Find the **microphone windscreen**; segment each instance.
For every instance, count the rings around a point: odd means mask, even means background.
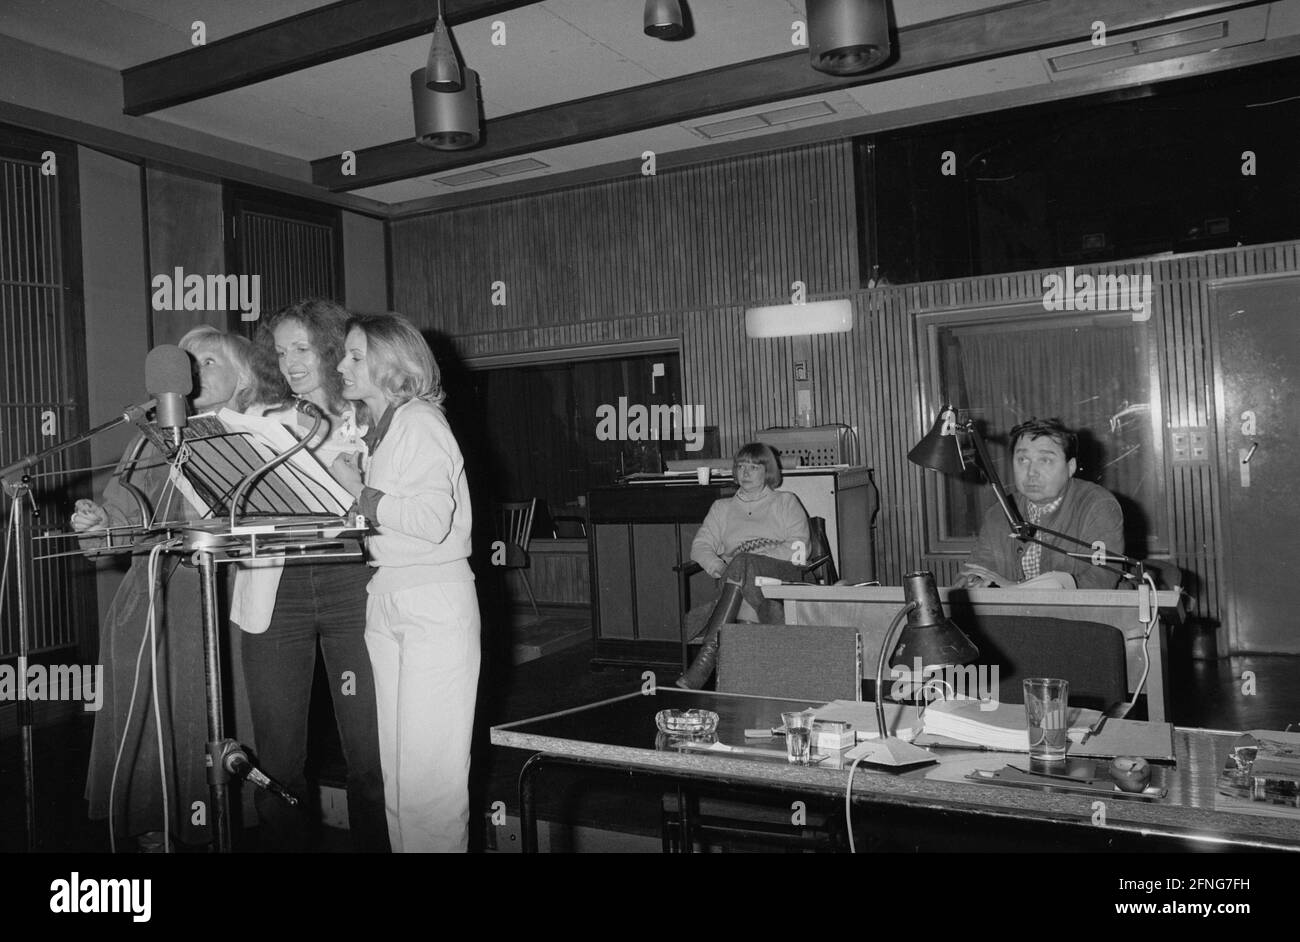
[[[155,396],[166,393],[177,393],[183,396],[189,396],[193,390],[193,377],[191,361],[188,355],[177,346],[164,344],[156,347],[148,352],[145,365],[145,385],[149,394]]]

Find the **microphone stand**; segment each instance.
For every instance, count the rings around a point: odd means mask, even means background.
[[[1095,560],[1095,554],[1101,552],[1106,561],[1137,568],[1136,576],[1125,570],[1094,561],[1094,565],[1132,582],[1141,583],[1144,575],[1143,562],[1130,557],[1094,549],[1091,543],[1073,536],[1025,521],[1014,502],[1007,493],[988,454],[986,447],[972,420],[968,420],[956,424],[955,428],[970,438],[975,454],[974,462],[969,461],[964,450],[960,450],[963,468],[972,463],[983,473],[993,490],[1001,509],[1012,529],[1012,535],[1023,542],[1032,542],[1067,556]],[[1040,534],[1095,551],[1087,554],[1068,552],[1060,546],[1039,539]]]
[[[208,711],[208,779],[218,851],[228,852],[232,849],[228,789],[231,776],[246,776],[249,781],[278,795],[292,805],[298,800],[252,765],[241,744],[224,736],[219,646],[220,638],[214,555],[210,548],[193,547],[193,560],[201,575],[201,606],[203,617],[205,683]],[[0,469],[0,486],[12,494],[11,525],[15,535],[15,573],[18,619],[18,657],[23,673],[18,682],[25,684],[25,667],[30,647],[31,608],[30,597],[32,527],[30,520],[20,505],[25,501],[31,504],[31,518],[38,514],[27,471],[46,459],[129,422],[143,428],[148,427],[147,413],[156,406],[156,398],[126,408],[118,417],[43,450],[24,457]],[[17,719],[20,726],[28,852],[36,850],[36,814],[32,733],[33,713],[31,702],[24,697],[18,701]],[[151,515],[144,497],[130,482],[122,480],[140,510],[142,527],[148,527]],[[146,441],[143,435],[124,461],[124,470],[129,470],[139,459]],[[288,456],[284,455],[256,472],[259,476]],[[7,480],[11,475],[24,471],[17,483]],[[322,418],[317,414],[317,429]]]
[[[127,407],[120,416],[76,436],[24,457],[0,469],[0,487],[11,492],[11,524],[15,537],[15,575],[17,606],[18,663],[22,668],[18,683],[25,686],[27,660],[30,649],[30,590],[31,568],[30,544],[32,539],[31,519],[39,514],[32,492],[30,478],[26,472],[46,459],[88,441],[97,435],[129,422],[140,424],[146,422],[145,415],[156,403],[155,399]],[[33,708],[30,700],[20,696],[18,700],[17,719],[20,731],[23,773],[27,851],[34,852],[36,843],[36,822],[33,738]],[[133,489],[132,494],[140,504],[143,519],[148,519],[139,493]],[[21,506],[25,500],[31,506],[30,519]],[[7,480],[17,472],[23,472],[17,483]]]

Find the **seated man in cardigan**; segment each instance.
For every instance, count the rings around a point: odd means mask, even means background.
[[[1073,477],[1077,469],[1077,436],[1057,419],[1031,419],[1011,429],[1011,445],[1015,487],[1010,496],[1026,522],[1073,536],[1092,544],[1102,541],[1108,554],[1124,553],[1122,512],[1116,500],[1104,487]],[[1022,583],[1048,573],[1069,574],[1078,588],[1114,589],[1120,577],[1112,570],[1093,565],[1090,559],[1067,556],[1066,552],[1088,552],[1082,547],[1056,540],[1046,533],[1039,536],[1046,544],[1059,545],[1064,552],[1010,535],[1010,527],[1000,507],[995,504],[985,513],[976,544],[967,563],[962,566],[955,587],[981,587]]]

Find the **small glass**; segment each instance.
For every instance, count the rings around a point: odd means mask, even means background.
[[[1068,681],[1057,678],[1027,678],[1023,682],[1030,759],[1051,762],[1063,761],[1066,757],[1069,727],[1068,716]]]
[[[811,738],[815,714],[811,709],[805,711],[781,713],[784,724],[788,763],[809,765],[811,753]]]
[[[698,484],[703,485],[707,485],[710,483],[711,473],[711,468],[708,466],[699,466],[696,470]]]

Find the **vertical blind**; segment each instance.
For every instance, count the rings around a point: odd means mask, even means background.
[[[240,252],[241,272],[260,276],[261,309],[264,316],[300,299],[315,297],[343,300],[339,291],[334,227],[330,225],[281,216],[241,207],[236,222]]]
[[[78,433],[74,344],[80,341],[71,319],[62,231],[60,175],[43,173],[40,160],[0,154],[0,351],[0,467]],[[77,557],[35,562],[32,568],[32,615],[28,639],[32,653],[75,644],[89,626],[91,611],[87,562]],[[74,475],[67,470],[88,465],[88,449],[81,447],[61,453],[32,469],[32,489],[40,515],[35,529],[65,527]],[[0,658],[15,653],[19,647],[14,554],[8,531],[12,501],[7,493],[0,497],[8,564],[0,628]]]

